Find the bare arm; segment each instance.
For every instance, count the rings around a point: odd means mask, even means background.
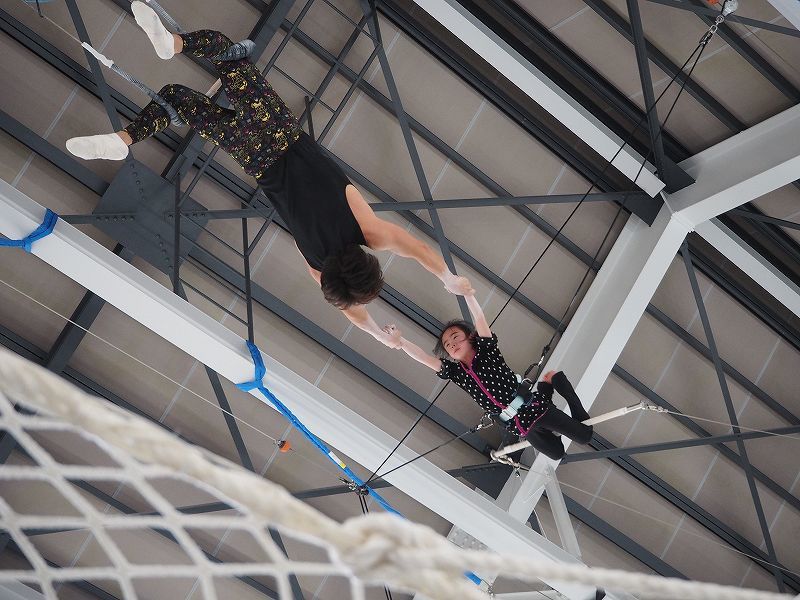
[[[399,341],[394,341],[380,328],[369,314],[365,306],[361,305],[355,305],[348,309],[342,310],[342,313],[358,328],[368,333],[387,346],[394,348],[399,348]],[[308,265],[308,271],[310,275],[317,283],[321,285],[321,272]]]
[[[467,278],[457,276],[450,272],[439,252],[435,250],[429,245],[413,236],[400,227],[377,217],[369,205],[354,186],[347,186],[347,197],[349,205],[361,229],[370,248],[374,250],[387,250],[404,257],[414,259],[427,270],[441,280],[448,291],[461,295],[467,294],[472,288]]]
[[[389,325],[383,329],[391,338],[399,343],[402,350],[409,356],[418,362],[428,367],[437,372],[442,369],[442,361],[438,358],[429,354],[417,345],[403,337],[399,329],[394,325]]]
[[[343,313],[355,326],[369,334],[382,343],[391,348],[400,348],[400,341],[393,338],[384,330],[380,328],[368,312],[365,305],[355,305],[347,309],[342,310]]]
[[[472,317],[478,336],[483,337],[492,337],[492,332],[480,305],[473,293],[465,296],[466,303]]]

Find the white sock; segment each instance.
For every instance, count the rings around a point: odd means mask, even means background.
[[[122,139],[115,133],[105,134],[72,138],[66,141],[66,146],[69,152],[78,157],[89,160],[95,159],[122,160],[128,155],[128,147]]]
[[[174,39],[172,34],[164,27],[155,11],[143,2],[137,0],[131,3],[131,8],[137,23],[145,32],[153,45],[158,56],[163,59],[168,59],[174,57]]]

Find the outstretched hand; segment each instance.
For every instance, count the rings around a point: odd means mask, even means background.
[[[556,373],[557,372],[551,370],[544,374],[542,380],[547,383],[552,384],[552,378]]]
[[[475,290],[473,289],[470,281],[465,277],[455,275],[449,272],[443,281],[445,289],[449,292],[458,295],[466,296],[474,294]]]
[[[390,348],[397,349],[402,348],[402,333],[396,325],[392,324],[393,325],[387,325],[382,328],[382,331],[385,335],[380,338],[380,341]]]

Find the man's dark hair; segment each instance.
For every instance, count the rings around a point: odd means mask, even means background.
[[[344,310],[356,304],[365,304],[377,297],[383,285],[383,276],[378,259],[373,255],[365,251],[358,245],[353,244],[348,246],[338,254],[325,259],[321,271],[321,289],[326,300],[338,308]]]
[[[452,327],[457,327],[462,331],[473,346],[475,346],[475,342],[476,330],[472,324],[467,321],[459,319],[453,319],[446,323],[440,333],[436,344],[433,350],[434,355],[441,359],[451,358],[444,347],[443,338],[445,332]]]

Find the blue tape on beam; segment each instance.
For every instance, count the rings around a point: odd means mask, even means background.
[[[37,227],[34,231],[24,238],[18,240],[0,239],[0,247],[18,247],[29,253],[32,251],[32,244],[52,233],[55,225],[58,219],[58,215],[49,209],[47,209],[45,215],[43,223]]]
[[[339,458],[315,435],[276,397],[264,386],[263,381],[266,371],[260,351],[253,342],[247,341],[247,345],[255,365],[255,378],[251,381],[237,384],[237,388],[247,392],[256,389],[260,391],[275,407],[291,423],[322,453],[332,462],[345,473],[348,478],[359,487],[364,487],[377,503],[388,512],[401,516],[403,516],[374,490],[368,486]]]
[[[236,387],[245,392],[256,390],[260,391],[288,421],[294,425],[321,453],[343,471],[348,478],[357,486],[366,489],[371,497],[386,511],[399,517],[404,518],[402,514],[395,509],[381,496],[373,489],[368,486],[315,435],[276,397],[272,393],[263,383],[266,370],[261,353],[256,344],[248,340],[246,343],[254,363],[255,376],[252,381],[236,384]],[[483,580],[473,573],[466,571],[465,576],[478,586]]]

